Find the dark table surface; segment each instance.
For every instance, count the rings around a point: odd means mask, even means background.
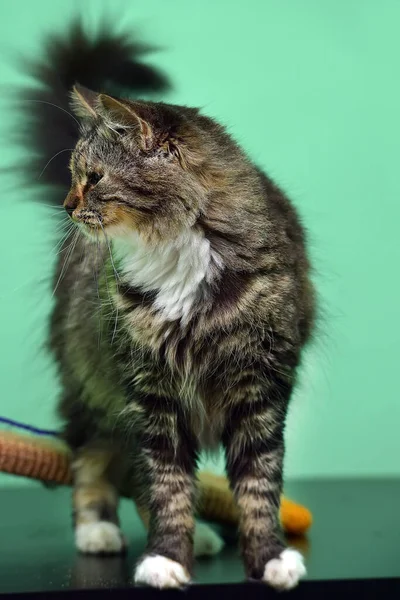
[[[350,585],[361,585],[370,592],[376,589],[377,595],[400,595],[400,480],[324,481],[289,482],[285,488],[288,496],[308,506],[313,511],[314,523],[307,539],[291,540],[292,544],[300,547],[306,556],[308,572],[307,582],[302,584],[295,593],[320,596],[322,583],[334,580],[330,587],[338,595]],[[64,590],[79,590],[120,589],[119,594],[150,595],[150,590],[128,590],[134,563],[143,551],[145,543],[145,531],[132,504],[124,499],[121,504],[121,518],[124,531],[130,543],[130,550],[125,558],[101,558],[78,555],[74,549],[71,525],[70,490],[65,488],[49,490],[35,483],[29,486],[3,488],[0,492],[0,593],[53,592]],[[228,532],[228,544],[218,557],[196,562],[195,582],[199,584],[236,584],[244,581],[243,570],[235,544]],[[248,586],[219,587],[235,597],[237,589],[245,592]],[[265,588],[257,585],[252,588],[252,597],[266,593]],[[208,588],[194,586],[190,594],[197,595],[201,589],[217,589],[212,585]],[[365,580],[356,584],[353,580]]]

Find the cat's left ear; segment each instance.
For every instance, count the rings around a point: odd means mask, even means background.
[[[155,141],[155,136],[151,125],[141,113],[139,104],[135,105],[126,103],[104,94],[98,95],[98,109],[100,114],[112,130],[121,129],[132,130],[138,132],[143,150],[149,150],[154,147]]]
[[[75,84],[70,94],[71,102],[71,107],[76,116],[84,120],[92,120],[98,117],[96,109],[99,95],[95,92],[78,84]]]

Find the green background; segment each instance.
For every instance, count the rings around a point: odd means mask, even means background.
[[[15,51],[29,55],[39,53],[42,32],[59,28],[79,5],[88,23],[93,24],[105,9],[128,27],[138,27],[145,39],[164,48],[151,59],[166,70],[174,84],[174,91],[163,97],[166,101],[201,106],[206,113],[221,120],[244,147],[290,194],[308,226],[322,313],[319,336],[305,358],[301,378],[287,426],[287,478],[398,475],[400,470],[399,402],[398,385],[399,308],[400,128],[399,40],[400,4],[397,0],[258,0],[201,0],[159,0],[106,2],[58,0],[0,0],[0,80],[2,88],[1,132],[1,163],[24,157],[9,145],[8,131],[19,125],[6,89],[23,79],[13,60]],[[41,348],[45,337],[46,318],[51,305],[51,290],[48,281],[54,259],[54,218],[19,189],[16,177],[9,172],[1,173],[0,294],[0,414],[41,426],[56,426],[53,411],[58,388],[53,367]]]

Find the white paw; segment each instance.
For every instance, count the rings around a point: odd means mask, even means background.
[[[273,587],[280,590],[287,590],[291,589],[297,585],[300,578],[302,578],[306,573],[303,556],[297,551],[292,549],[286,549],[280,554],[279,558],[272,559],[266,563],[263,578],[264,581]]]
[[[101,521],[92,523],[82,524],[77,526],[75,532],[75,538],[76,546],[80,552],[93,554],[102,553],[110,553],[114,554],[119,553],[124,549],[124,541],[121,533],[119,529],[115,524],[105,521]]]
[[[161,589],[168,588],[179,588],[189,584],[190,578],[185,568],[180,564],[172,560],[160,555],[146,557],[140,562],[136,568],[134,579],[136,584],[142,584]]]
[[[211,556],[217,554],[220,552],[224,545],[222,538],[208,525],[204,523],[196,522],[196,526],[194,536],[194,557]]]

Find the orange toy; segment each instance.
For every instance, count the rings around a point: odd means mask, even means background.
[[[42,439],[37,436],[23,435],[5,431],[0,431],[0,471],[12,474],[40,480],[49,483],[69,485],[72,481],[70,466],[70,454],[68,449],[58,438]],[[236,525],[238,520],[238,510],[235,503],[226,477],[202,471],[198,474],[199,486],[199,516],[205,519],[229,525]],[[302,535],[311,527],[312,519],[310,511],[306,508],[282,496],[280,511],[282,525],[286,533],[290,535]],[[139,511],[145,523],[146,515]]]

